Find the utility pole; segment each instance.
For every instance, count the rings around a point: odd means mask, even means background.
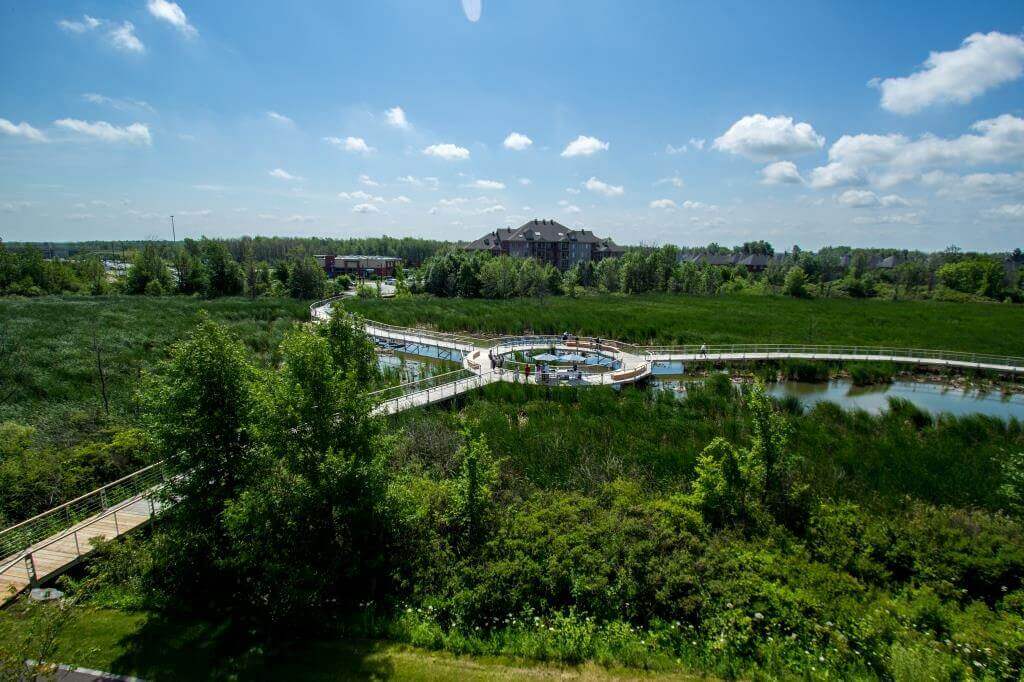
[[[174,216],[170,214],[170,219],[172,230],[172,242],[176,244],[176,237],[174,220]]]

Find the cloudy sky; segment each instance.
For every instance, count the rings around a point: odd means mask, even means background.
[[[611,235],[623,243],[732,244],[760,237],[786,247],[836,244],[1001,250],[1024,243],[1024,4],[1017,2],[953,3],[727,3],[469,0],[269,3],[149,0],[51,1],[3,3],[0,25],[0,237],[8,241],[169,237],[168,215],[174,214],[179,236],[261,234],[346,236],[390,234],[467,239],[494,228],[544,216]]]

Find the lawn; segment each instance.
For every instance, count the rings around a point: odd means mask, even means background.
[[[803,300],[777,296],[734,295],[709,297],[663,294],[644,295],[597,295],[578,298],[556,297],[505,300],[445,299],[422,296],[389,300],[354,300],[346,303],[347,308],[376,321],[402,325],[422,325],[445,331],[467,331],[489,333],[560,333],[564,331],[645,344],[802,343],[863,345],[950,350],[1024,356],[1024,335],[1011,330],[1024,330],[1024,305],[840,299]]]
[[[565,667],[525,663],[511,659],[457,656],[376,640],[346,639],[325,639],[292,646],[287,651],[268,655],[261,649],[246,648],[227,640],[226,628],[198,622],[168,620],[153,614],[77,606],[70,610],[56,638],[55,658],[64,664],[153,680],[246,679],[331,681],[335,680],[378,679],[417,681],[487,682],[508,680],[577,679],[581,680],[668,679],[667,675],[649,674],[639,670],[608,670],[592,665]],[[16,629],[45,615],[42,610],[53,611],[54,605],[39,605],[26,612],[21,603],[0,612],[0,649],[17,647]],[[698,679],[698,676],[675,674],[670,679]]]

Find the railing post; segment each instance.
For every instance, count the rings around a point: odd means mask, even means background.
[[[106,489],[101,489],[100,493],[102,508],[104,509],[108,508]]]
[[[31,585],[35,585],[37,577],[33,554],[29,552],[25,557],[26,570],[29,582]]]
[[[76,548],[76,554],[81,557],[81,554],[78,537],[77,536],[77,530],[73,532]]]
[[[117,513],[116,510],[113,514],[113,518],[115,527],[115,532],[118,537],[120,534],[119,526],[117,520]]]

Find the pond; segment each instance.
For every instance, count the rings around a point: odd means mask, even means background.
[[[956,415],[981,414],[1007,419],[1013,417],[1024,421],[1024,395],[959,388],[937,383],[905,381],[895,381],[889,384],[856,387],[849,379],[839,379],[828,382],[814,383],[792,381],[776,382],[768,385],[768,393],[777,398],[796,397],[809,409],[821,401],[830,401],[846,409],[862,409],[875,414],[887,410],[890,398],[901,398],[933,414],[944,412]],[[652,388],[672,391],[680,397],[685,395],[685,381],[683,377],[662,375],[651,382]]]
[[[390,378],[389,384],[406,383],[456,370],[461,367],[460,363],[427,356],[409,354],[401,352],[391,352],[389,353],[378,353],[378,366],[386,377]]]

